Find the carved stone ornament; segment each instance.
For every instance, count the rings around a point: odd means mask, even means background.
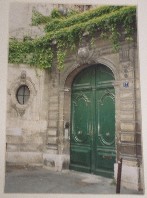
[[[80,64],[84,64],[86,63],[91,64],[95,63],[98,58],[102,56],[114,53],[112,47],[113,46],[106,46],[102,48],[90,48],[90,46],[86,45],[85,46],[81,46],[78,51],[77,59],[76,61]]]
[[[124,62],[126,63],[122,63],[122,70],[125,78],[128,78],[128,73],[130,69],[130,63],[128,62]]]
[[[37,92],[34,85],[29,77],[27,77],[27,75],[25,71],[22,71],[20,75],[21,76],[17,78],[14,82],[14,84],[13,82],[8,90],[8,94],[10,95],[11,99],[11,107],[15,109],[21,117],[22,116],[23,116],[25,112],[25,110],[29,107],[33,100],[33,99]],[[19,102],[17,100],[16,95],[18,90],[20,86],[23,86],[21,85],[26,85],[28,88],[30,92],[30,96],[26,104],[19,104]]]
[[[89,51],[88,47],[83,47],[79,48],[78,52],[78,56],[80,59],[84,59],[88,57],[89,55]]]
[[[122,71],[123,73],[125,78],[128,78],[128,72],[134,68],[130,65],[133,64],[134,60],[132,62],[131,60],[133,56],[132,50],[131,50],[129,46],[125,46],[121,48],[119,52],[119,59],[122,67]]]
[[[120,62],[125,62],[130,61],[129,54],[129,47],[122,47],[119,52],[119,58]]]
[[[95,50],[94,49],[90,50],[89,51],[89,46],[84,46],[86,47],[81,47],[79,48],[77,56],[76,61],[78,64],[89,64],[94,63],[95,57]]]
[[[26,71],[22,71],[21,74],[21,80],[24,81],[26,80]]]

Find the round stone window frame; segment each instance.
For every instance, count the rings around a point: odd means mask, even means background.
[[[8,91],[9,95],[10,93],[11,99],[11,103],[12,107],[16,109],[17,110],[19,114],[24,114],[25,110],[30,106],[34,98],[35,95],[36,97],[37,92],[35,88],[35,85],[34,85],[29,77],[27,77],[24,79],[20,77],[11,85],[11,86],[9,90]],[[22,85],[23,87],[23,85],[27,86],[30,92],[30,95],[28,101],[27,100],[26,104],[20,104],[17,99],[16,95],[18,90]]]

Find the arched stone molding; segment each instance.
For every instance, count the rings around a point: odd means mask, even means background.
[[[33,100],[33,99],[37,92],[35,88],[35,86],[31,80],[31,78],[27,76],[26,71],[22,71],[20,75],[20,77],[18,77],[10,87],[8,91],[9,96],[10,94],[11,102],[11,107],[15,109],[21,117],[25,112],[25,110],[29,107]],[[16,96],[17,91],[20,86],[23,86],[21,85],[25,85],[29,88],[30,94],[30,96],[27,102],[27,103],[22,105],[18,103]]]
[[[96,64],[100,64],[99,63],[104,65],[111,69],[111,71],[112,71],[114,75],[115,81],[119,80],[119,76],[117,68],[119,68],[108,59],[106,58],[97,58],[96,60]]]
[[[70,114],[71,108],[70,104],[71,96],[71,89],[72,83],[76,75],[85,68],[92,66],[90,65],[102,64],[108,67],[113,72],[115,80],[114,84],[115,90],[116,118],[116,142],[117,144],[118,136],[118,131],[119,111],[117,110],[119,105],[117,101],[119,96],[119,83],[116,82],[119,81],[119,66],[117,66],[110,61],[109,59],[102,57],[98,57],[93,61],[92,59],[91,63],[85,64],[75,64],[71,67],[67,67],[67,68],[64,73],[60,76],[60,89],[59,96],[60,100],[59,115],[59,139],[61,139],[60,143],[62,148],[62,149],[57,148],[60,150],[59,153],[68,154],[69,154],[69,139],[65,139],[65,127],[66,123],[70,123]],[[70,133],[70,128],[69,130],[69,135]]]
[[[118,67],[109,60],[110,59],[104,58],[95,58],[94,62],[92,59],[91,63],[80,65],[81,64],[76,64],[71,67],[68,67],[67,69],[60,79],[60,85],[64,87],[59,87],[65,89],[66,92],[66,89],[70,88],[71,85],[74,78],[79,72],[85,68],[90,66],[91,65],[98,64],[102,64],[108,67],[109,68],[110,68],[114,75],[115,79],[115,81],[118,81],[119,80],[119,76],[118,72],[119,73],[117,69]]]

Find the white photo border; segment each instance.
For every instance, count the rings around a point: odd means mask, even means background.
[[[89,197],[87,198],[94,197],[104,197],[109,195],[85,195],[79,194],[81,195],[65,194],[8,194],[4,193],[5,177],[5,157],[6,135],[5,130],[6,132],[6,114],[7,108],[6,103],[7,99],[6,94],[7,81],[8,59],[8,41],[9,37],[8,34],[9,26],[8,22],[9,18],[9,4],[12,2],[39,3],[37,2],[53,4],[59,3],[66,4],[91,4],[114,5],[133,5],[137,6],[138,37],[139,55],[140,73],[141,95],[141,100],[142,122],[142,129],[143,151],[143,158],[144,166],[147,167],[147,108],[147,24],[146,20],[147,16],[147,0],[72,0],[72,2],[69,0],[0,0],[0,197],[16,197],[14,198],[21,197],[31,197],[29,198],[36,197],[34,198],[43,197],[69,197],[67,198],[74,197]],[[147,190],[147,169],[144,168],[144,186],[145,190],[144,195],[132,195],[138,197],[142,196],[143,197],[147,197],[146,188]],[[116,196],[123,197],[130,197],[130,195],[111,195],[111,197],[118,197]]]

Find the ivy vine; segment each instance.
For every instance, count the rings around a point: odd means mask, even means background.
[[[104,7],[99,7],[93,10],[94,9],[87,11],[89,12],[84,12],[76,15],[75,13],[75,15],[64,20],[61,19],[57,19],[51,22],[48,22],[45,27],[45,31],[47,32],[56,30],[54,31],[56,31],[62,28],[69,27],[72,25],[74,25],[80,23],[89,21],[91,19],[102,16],[102,15],[107,14],[114,11],[118,10],[122,8],[122,6],[102,6]]]
[[[36,10],[34,8],[32,15],[32,25],[35,26],[42,25],[47,23],[54,22],[52,23],[56,22],[57,19],[65,19],[71,16],[75,15],[79,13],[79,11],[71,9],[68,10],[65,16],[65,13],[64,15],[60,12],[59,11],[59,10],[55,8],[55,9],[52,10],[50,15],[49,16],[45,16]]]
[[[38,15],[38,19],[37,25],[42,23],[46,23],[45,29],[46,33],[45,36],[36,39],[26,38],[22,41],[14,39],[10,39],[9,48],[9,63],[21,63],[28,64],[36,66],[40,68],[51,68],[54,59],[57,58],[57,67],[61,70],[64,66],[64,61],[67,54],[70,50],[75,50],[79,45],[82,39],[85,32],[88,32],[91,39],[91,44],[94,44],[95,38],[99,37],[111,40],[112,43],[115,50],[118,50],[120,45],[120,41],[123,33],[124,40],[131,41],[136,31],[136,8],[133,6],[105,6],[87,11],[81,13],[59,18],[57,11],[52,12],[51,16],[46,17],[42,17],[42,15]]]

